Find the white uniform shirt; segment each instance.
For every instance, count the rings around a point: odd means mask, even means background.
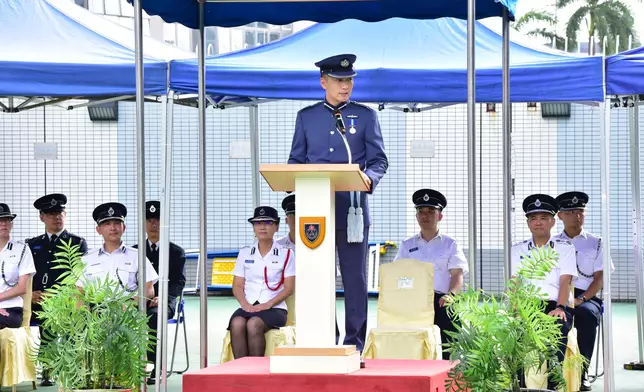
[[[577,273],[575,257],[575,248],[569,241],[556,238],[552,238],[548,244],[560,255],[557,264],[543,280],[534,280],[530,282],[540,288],[543,293],[547,295],[548,299],[552,301],[558,301],[560,284],[560,277],[563,275],[569,275],[573,277],[573,281],[577,277]],[[531,249],[535,247],[531,239],[513,244],[511,251],[511,273],[514,275],[521,268],[523,255],[527,256],[531,256]],[[572,301],[572,295],[569,295],[569,302]]]
[[[89,251],[82,259],[86,264],[84,272],[85,278],[90,282],[100,279],[104,280],[108,276],[115,281],[119,282],[120,287],[130,292],[133,296],[138,294],[138,250],[134,248],[121,244],[122,245],[111,253],[105,251],[104,247],[96,248]],[[149,260],[146,257],[146,282],[156,283],[158,280],[158,276]],[[83,287],[85,281],[81,278],[77,283],[78,286]]]
[[[257,241],[252,246],[241,249],[238,256],[233,272],[234,276],[240,277],[245,279],[244,286],[244,294],[247,302],[252,305],[256,302],[265,303],[278,295],[285,288],[282,279],[295,276],[295,253],[293,250],[283,247],[274,240],[272,249],[263,258],[259,251]],[[285,300],[273,307],[287,310]],[[277,290],[273,290],[269,288],[277,288]]]
[[[462,269],[465,276],[469,270],[467,261],[461,247],[456,240],[446,235],[439,233],[437,236],[427,242],[418,234],[403,241],[400,245],[399,250],[394,260],[408,258],[426,262],[430,262],[434,264],[434,291],[441,293],[448,293],[450,285],[451,277],[450,270],[455,269]]]
[[[563,231],[555,237],[561,239],[570,241],[574,245],[576,252],[576,261],[578,277],[575,283],[575,287],[582,290],[587,290],[594,278],[593,274],[598,271],[603,271],[603,242],[601,238],[583,230],[582,232],[573,239],[569,238],[567,234]],[[614,266],[611,259],[610,266],[610,272],[614,272]]]
[[[9,290],[18,283],[20,277],[26,275],[35,275],[36,271],[32,254],[28,245],[22,241],[10,240],[0,251],[0,267],[3,277],[0,277],[0,292],[5,292]],[[4,301],[0,301],[0,309],[12,308],[23,307],[23,298],[19,296]]]

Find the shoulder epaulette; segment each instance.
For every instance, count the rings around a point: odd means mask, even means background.
[[[365,104],[353,101],[350,102],[350,103],[355,105],[375,112],[375,110],[371,107],[370,107]]]
[[[530,240],[519,240],[521,241],[517,241],[512,244],[513,247],[516,246],[527,243]]]
[[[96,247],[97,248],[93,248],[89,250],[85,253],[85,256],[95,253],[97,253],[98,252],[100,248]]]
[[[298,113],[299,113],[323,104],[323,102],[321,101],[307,106],[299,110]]]
[[[555,242],[559,243],[563,243],[569,245],[573,245],[571,241],[564,239],[557,238],[556,237]]]

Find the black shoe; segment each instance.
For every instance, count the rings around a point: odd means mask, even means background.
[[[592,389],[591,385],[588,379],[586,374],[585,373],[582,377],[580,389],[580,392],[589,391],[593,390]]]
[[[45,387],[55,386],[54,385],[54,384],[51,380],[47,379],[43,379],[40,384],[40,386]]]
[[[43,369],[41,382],[40,386],[47,387],[52,386],[54,385],[52,381],[49,378],[49,374],[48,370],[44,370]]]
[[[147,385],[155,385],[155,368],[153,368],[150,373],[150,375],[147,380]]]

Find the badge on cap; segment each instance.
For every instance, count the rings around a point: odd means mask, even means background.
[[[50,206],[56,206],[57,204],[57,203],[56,199],[52,199],[50,204],[52,205]]]
[[[341,66],[346,68],[347,67],[349,66],[349,62],[348,59],[343,59],[340,64]]]
[[[536,208],[537,206],[537,208],[541,206],[542,202],[541,204],[541,201],[538,199],[537,198],[534,204]]]
[[[114,212],[113,208],[111,207],[110,207],[107,212],[108,212],[109,217],[110,216],[113,216]]]
[[[426,202],[429,201],[429,197],[430,198],[428,194],[426,194],[423,196],[423,200]]]
[[[154,205],[151,205],[149,209],[150,212],[153,213],[157,210],[156,209]]]
[[[260,209],[259,214],[263,216],[264,214],[265,216],[265,210],[264,209]]]
[[[0,207],[0,212],[3,212],[4,210],[4,209],[1,205]]]
[[[575,195],[575,197],[573,197],[572,202],[573,204],[577,204],[578,203],[578,199]]]

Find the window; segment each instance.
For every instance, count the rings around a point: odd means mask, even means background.
[[[105,14],[105,9],[103,0],[88,0],[89,10],[94,13],[101,14]]]
[[[104,0],[105,4],[105,14],[110,15],[120,16],[121,14],[120,0]]]
[[[73,0],[74,3],[79,6],[84,8],[88,8],[88,1],[86,0]]]

